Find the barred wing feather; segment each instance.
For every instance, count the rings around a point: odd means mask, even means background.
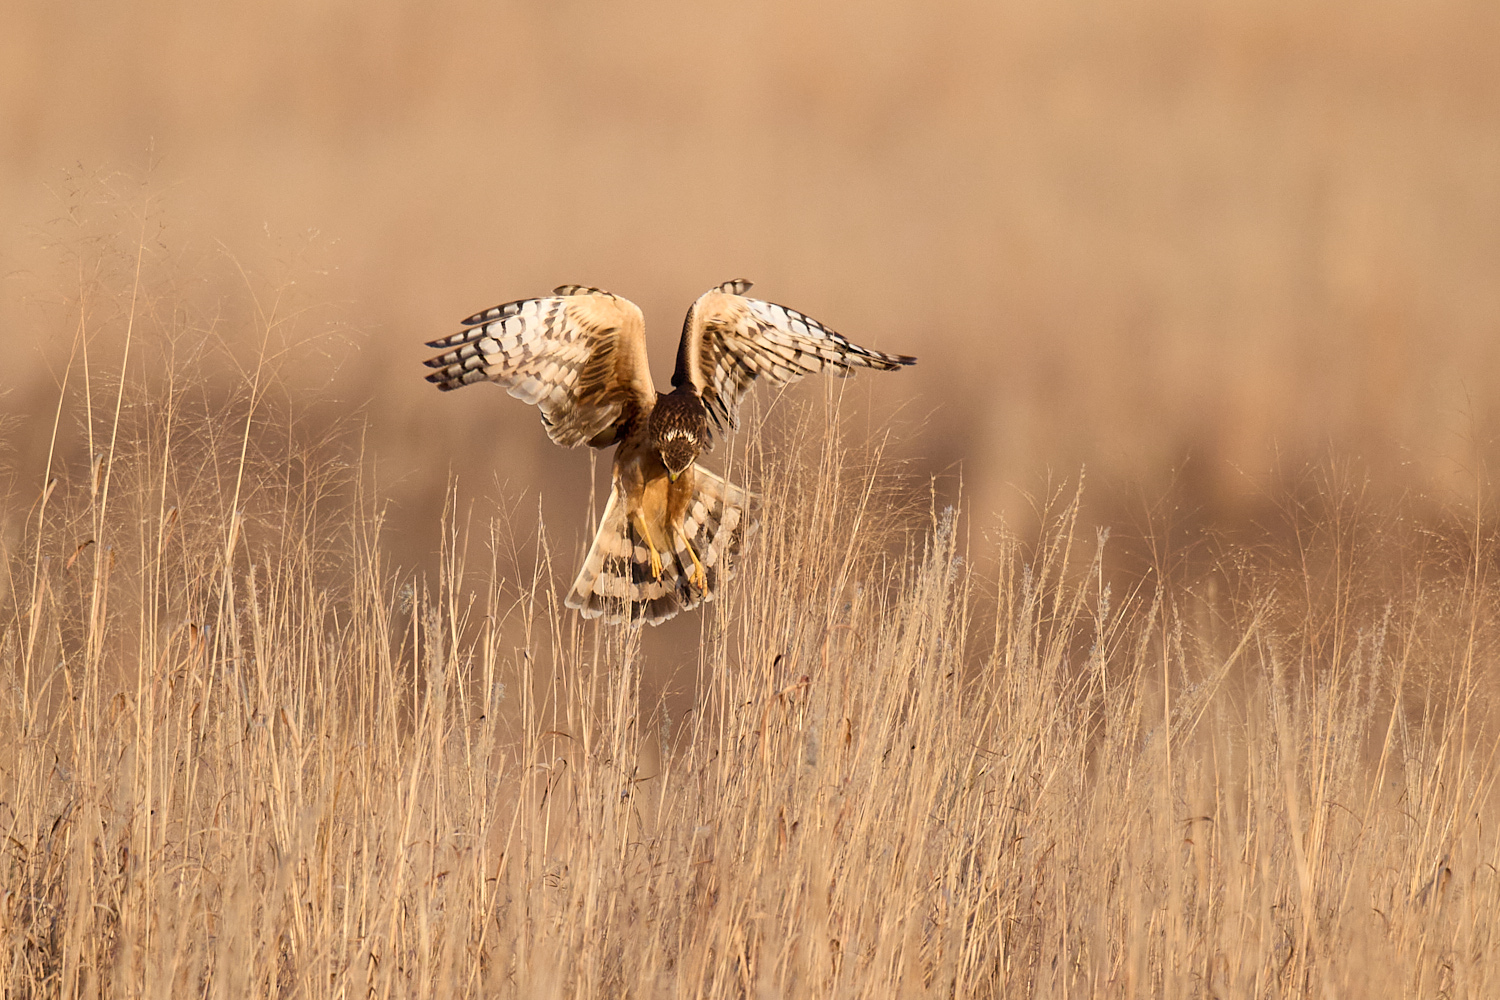
[[[443,352],[424,363],[435,370],[426,379],[446,391],[482,381],[496,381],[512,395],[538,407],[551,440],[568,448],[584,443],[600,448],[615,443],[619,430],[643,408],[649,410],[657,397],[647,364],[643,316],[634,303],[601,290],[579,286],[562,286],[550,297],[506,303],[464,319],[462,332],[427,344]]]
[[[914,357],[887,354],[859,346],[805,314],[778,304],[746,297],[751,282],[739,280],[723,284],[701,296],[689,310],[679,349],[673,386],[689,382],[697,387],[713,421],[720,430],[737,428],[740,401],[759,377],[773,384],[787,384],[809,374],[827,372],[845,378],[857,367],[890,370],[916,362]]]

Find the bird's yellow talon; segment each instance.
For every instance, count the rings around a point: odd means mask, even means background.
[[[653,578],[659,580],[663,571],[663,563],[660,555],[653,541],[644,517],[637,517],[638,529],[642,538],[647,546]]]
[[[685,533],[679,532],[683,546],[692,561],[694,569],[689,579],[691,585],[704,592],[709,588],[705,569]]]

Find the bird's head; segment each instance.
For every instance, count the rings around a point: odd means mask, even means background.
[[[652,412],[650,426],[652,443],[660,455],[670,478],[673,482],[691,466],[702,449],[708,434],[707,412],[697,394],[689,390],[679,389],[661,397]]]
[[[680,428],[668,428],[657,442],[658,449],[671,481],[675,481],[695,460],[700,449],[697,440],[688,432]]]

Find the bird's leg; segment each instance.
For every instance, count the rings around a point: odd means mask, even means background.
[[[706,571],[686,533],[679,526],[677,530],[683,546],[689,555],[694,567],[694,571],[689,581],[700,590],[706,592],[708,588]]]
[[[653,577],[660,580],[663,569],[663,564],[659,553],[652,538],[643,512],[637,512],[636,516],[638,529],[647,546],[650,557],[650,561]]]

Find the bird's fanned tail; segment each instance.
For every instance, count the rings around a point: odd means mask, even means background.
[[[694,581],[695,569],[691,555],[678,539],[666,541],[669,550],[661,552],[663,567],[659,578],[653,574],[648,546],[626,516],[625,503],[617,488],[612,490],[591,548],[565,602],[588,618],[603,616],[608,623],[658,623],[714,598],[722,584],[733,576],[733,558],[738,554],[749,520],[750,493],[699,466],[695,466],[695,492],[683,518],[683,533],[703,565],[706,587]]]

